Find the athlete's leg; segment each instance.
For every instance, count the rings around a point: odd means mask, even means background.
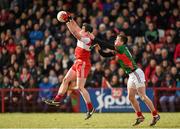
[[[155,125],[160,118],[160,117],[157,112],[152,102],[146,94],[145,80],[145,76],[143,71],[142,70],[138,68],[137,70],[133,72],[134,76],[134,81],[139,97],[140,95],[141,100],[145,102],[146,106],[147,105],[151,112],[153,116],[153,119],[151,123],[150,122],[150,126],[151,126]]]
[[[77,81],[77,85],[79,90],[81,94],[82,95],[87,107],[88,111],[92,110],[93,106],[92,105],[88,91],[84,88],[86,80],[86,78],[79,78],[78,76]]]
[[[95,111],[95,109],[94,109],[91,101],[90,96],[88,92],[84,87],[85,86],[86,78],[82,78],[78,77],[77,80],[77,85],[80,92],[86,104],[86,107],[88,111],[86,115],[85,120],[89,119]]]
[[[140,95],[141,100],[145,102],[145,103],[148,107],[152,113],[153,116],[156,116],[157,115],[157,111],[156,111],[154,106],[152,102],[146,94],[145,90],[145,86],[141,86],[143,87],[138,87],[137,89],[139,97]],[[145,85],[145,84],[144,83],[144,85]]]
[[[132,105],[132,106],[136,113],[138,117],[142,116],[141,110],[139,104],[139,103],[135,97],[135,96],[137,92],[138,91],[134,88],[130,87],[128,87],[128,98],[130,101]]]
[[[88,92],[84,87],[86,82],[86,79],[90,70],[91,66],[91,64],[87,62],[83,61],[79,61],[77,67],[76,72],[77,70],[77,86],[86,104],[87,110],[88,110],[85,120],[89,119],[95,111],[91,102],[90,96]]]
[[[138,87],[137,89],[138,93],[142,100],[143,100],[150,110],[152,114],[153,118],[150,124],[150,126],[154,126],[160,118],[160,116],[157,112],[157,111],[154,106],[152,102],[146,94],[145,90],[145,86],[141,87]]]
[[[76,70],[75,72],[72,68],[70,69],[69,70],[64,78],[60,87],[58,93],[55,98],[55,101],[60,101],[66,92],[68,88],[69,83],[74,80],[75,80],[77,76],[76,75]]]
[[[136,93],[137,95],[137,90],[135,85],[133,81],[134,79],[132,75],[133,74],[129,75],[129,78],[127,84],[128,93],[128,97],[132,105],[132,106],[136,113],[138,117],[142,116],[141,110],[139,104],[139,103],[135,97]]]
[[[138,94],[142,100],[142,101],[146,102],[145,103],[148,107],[152,113],[153,116],[156,116],[157,115],[157,111],[156,111],[152,102],[146,94],[145,80],[145,76],[143,71],[139,68],[135,71],[134,72],[134,81]]]
[[[137,117],[136,122],[132,125],[135,126],[139,124],[144,121],[145,118],[144,117],[142,114],[139,104],[139,103],[135,97],[135,96],[137,92],[136,87],[133,81],[134,79],[133,75],[131,74],[130,73],[129,78],[127,83],[128,91],[128,97],[132,105],[132,106],[136,113]]]
[[[71,93],[72,95],[73,90],[77,89],[76,86],[76,80],[72,81],[69,83],[69,84],[66,97],[64,100],[64,104],[65,102],[66,104],[70,102],[71,98]]]

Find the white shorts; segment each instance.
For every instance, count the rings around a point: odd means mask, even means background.
[[[135,88],[136,89],[140,87],[145,87],[145,76],[143,71],[139,68],[137,69],[133,72],[129,74],[129,78],[127,83],[127,87],[131,88]]]

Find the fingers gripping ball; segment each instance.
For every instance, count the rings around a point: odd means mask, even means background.
[[[59,13],[58,11],[57,17],[58,21],[63,22],[67,22],[68,21],[68,17],[69,17],[68,13],[64,11],[60,11]]]

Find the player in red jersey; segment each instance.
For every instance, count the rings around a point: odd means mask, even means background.
[[[68,86],[70,82],[76,80],[76,84],[78,88],[78,89],[83,97],[88,111],[86,115],[85,120],[91,117],[95,110],[92,104],[88,91],[84,88],[86,80],[86,79],[91,68],[90,55],[91,57],[90,49],[92,42],[92,41],[94,37],[91,33],[93,30],[93,28],[88,24],[84,23],[81,29],[71,17],[70,14],[67,13],[62,16],[64,18],[62,19],[66,21],[66,24],[69,30],[74,36],[77,40],[77,46],[75,50],[75,57],[76,59],[73,65],[69,70],[64,78],[62,83],[59,89],[58,93],[54,99],[55,100],[45,100],[45,104],[46,103],[50,105],[54,105],[56,106],[60,105],[64,95],[68,89]]]

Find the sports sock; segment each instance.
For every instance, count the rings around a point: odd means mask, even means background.
[[[153,117],[157,115],[158,114],[156,110],[155,109],[152,113]]]
[[[93,106],[91,102],[87,103],[86,102],[86,106],[89,112],[93,107]]]
[[[136,112],[137,117],[139,117],[143,116],[142,113],[143,112]]]
[[[64,95],[61,94],[57,94],[55,98],[54,97],[54,101],[60,101],[63,97]]]

